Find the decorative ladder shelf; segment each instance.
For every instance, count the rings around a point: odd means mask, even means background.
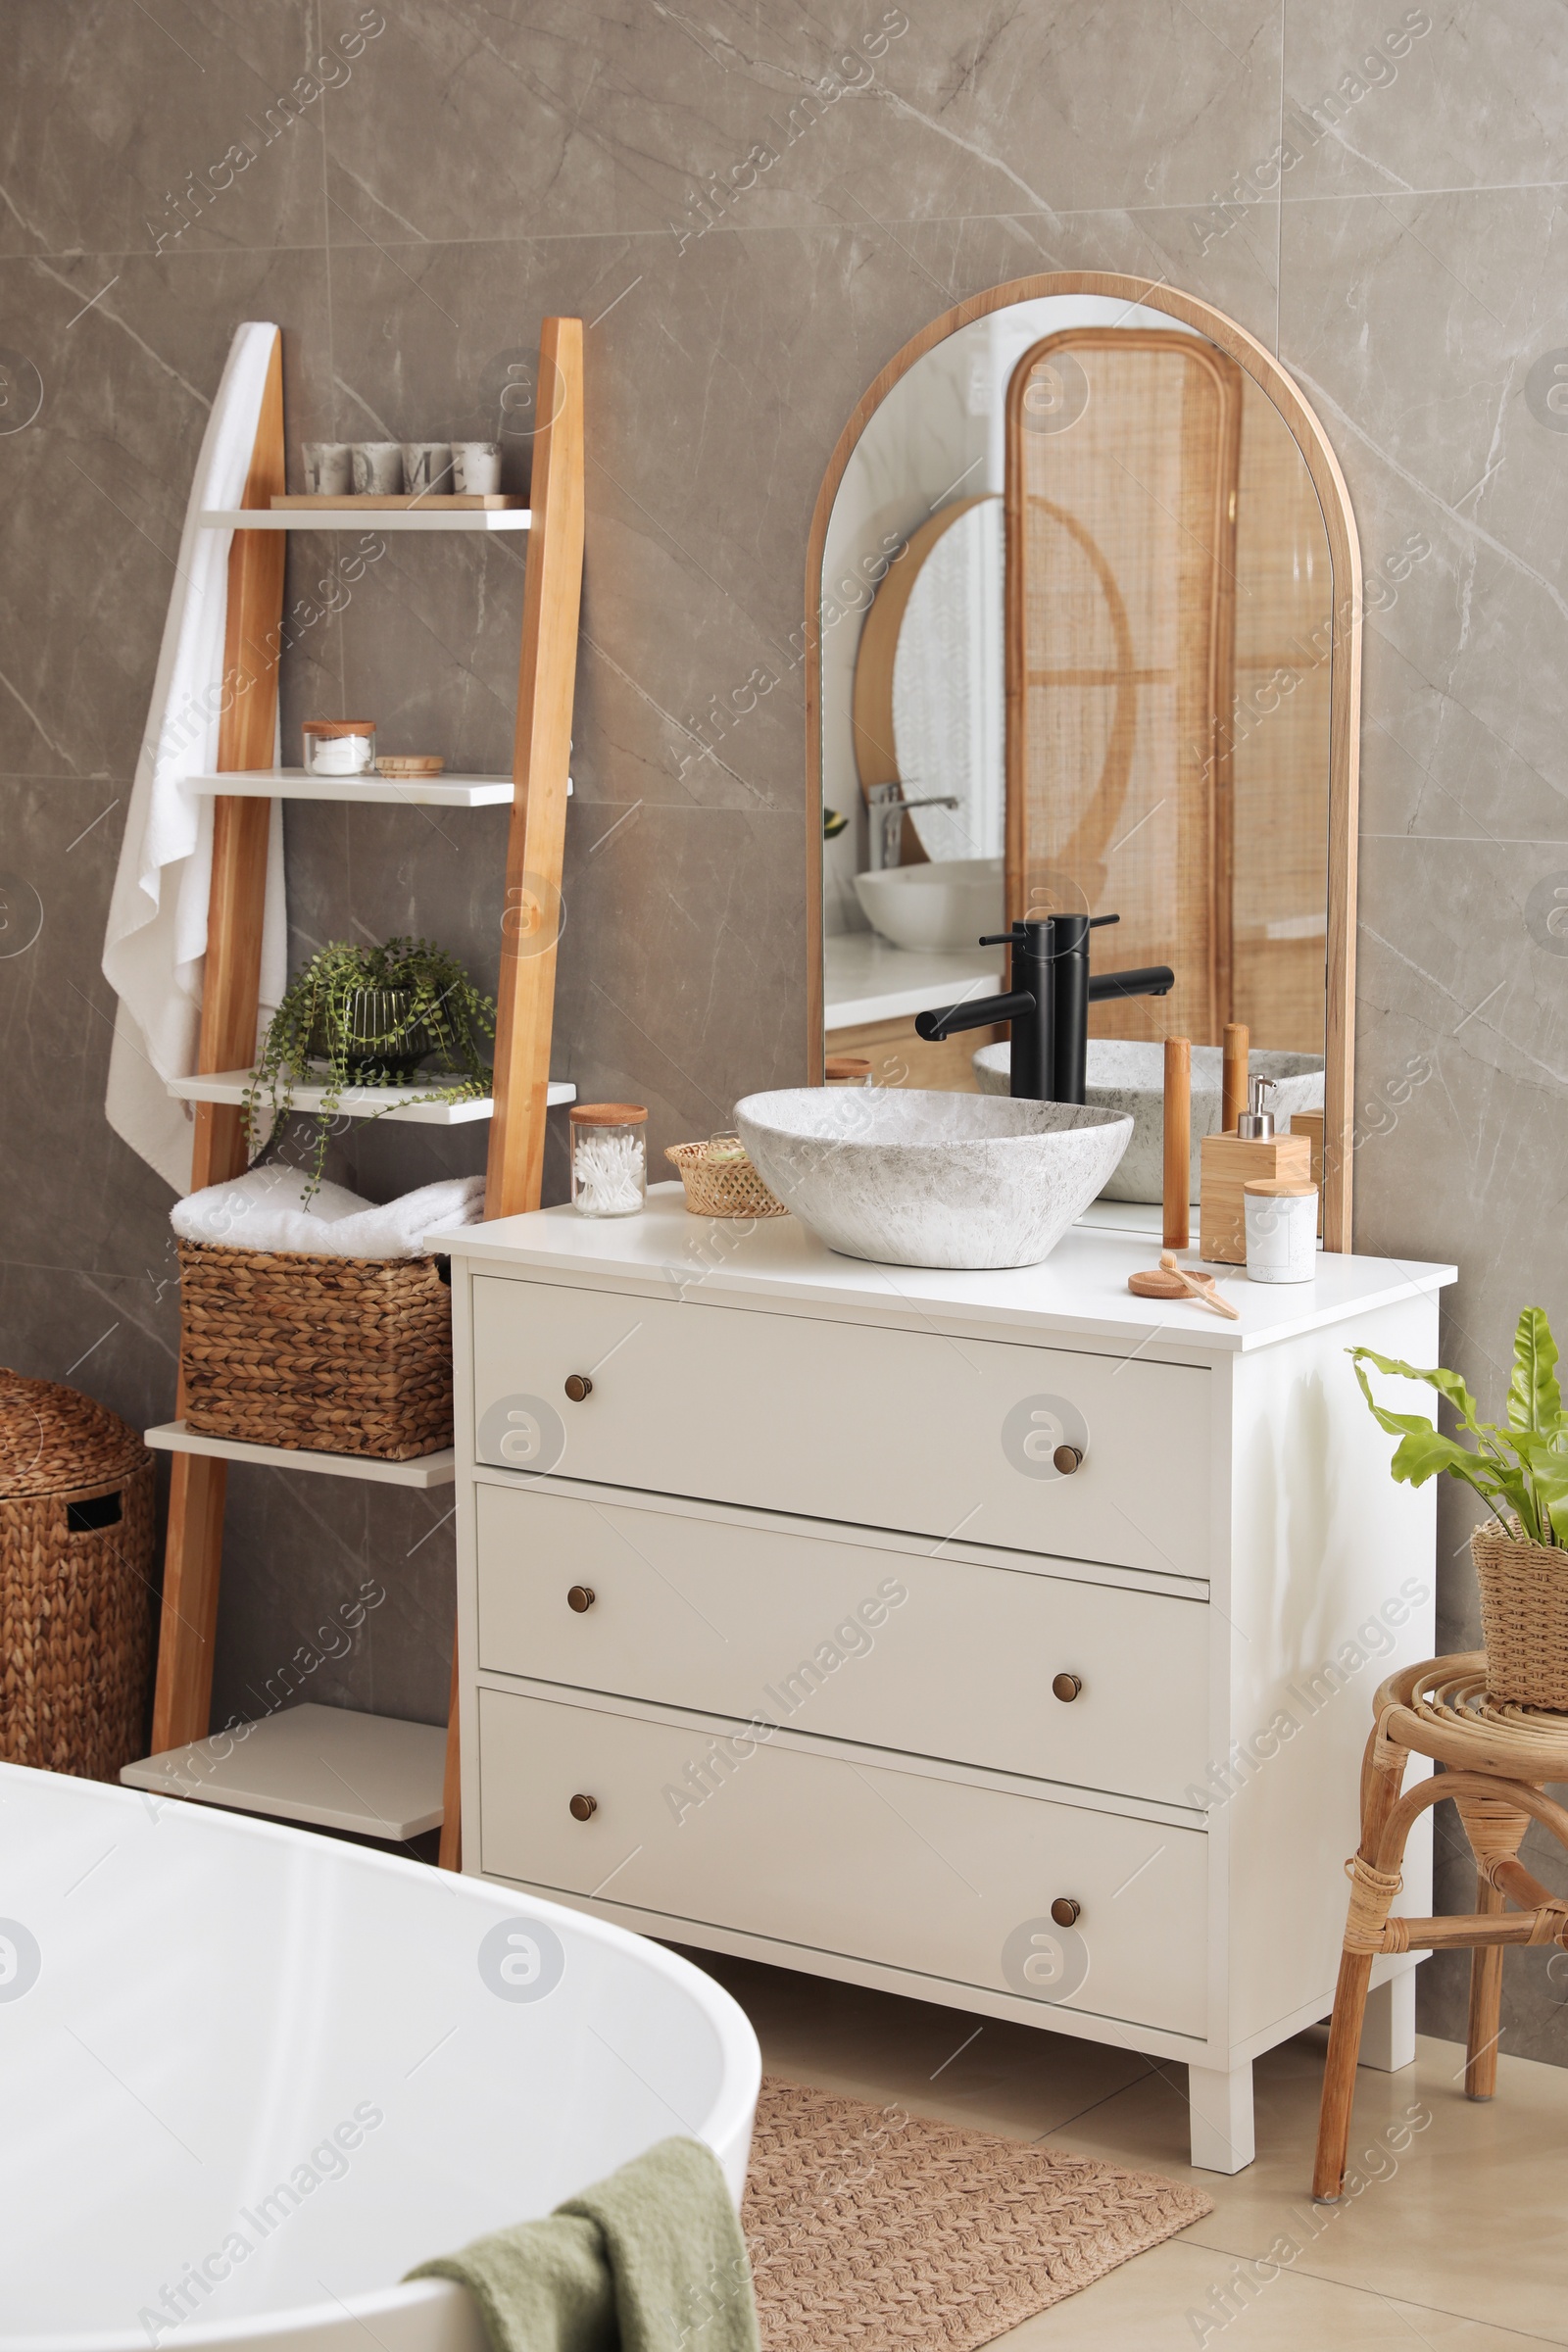
[[[488,1120],[494,1116],[494,1098],[486,1096],[448,1102],[420,1100],[430,1086],[442,1084],[442,1073],[434,1072],[425,1085],[344,1087],[333,1105],[340,1115],[359,1118],[380,1118],[396,1123],[453,1126]],[[223,1072],[202,1073],[169,1082],[170,1094],[192,1102],[241,1105],[254,1074],[249,1068]],[[293,1109],[307,1113],[319,1109],[327,1092],[325,1085],[297,1081],[290,1090]],[[547,1108],[575,1102],[576,1087],[568,1082],[550,1082],[546,1094]]]
[[[403,532],[454,531],[504,532],[529,531],[534,525],[534,513],[526,508],[464,511],[410,508],[388,509],[383,506],[347,502],[342,506],[312,509],[275,508],[204,511],[199,517],[202,527],[270,531],[364,530]],[[580,327],[580,320],[545,321],[546,331],[553,324]],[[551,429],[549,424],[541,426],[536,443]]]
[[[219,1805],[385,1839],[407,1840],[438,1826],[443,1819],[445,1733],[437,1727],[372,1716],[308,1702],[282,1709],[235,1732],[217,1735],[122,1768],[122,1782],[151,1793]]]
[[[447,774],[429,777],[386,778],[375,775],[342,778],[308,774],[303,769],[279,768],[233,774],[190,777],[187,788],[198,795],[276,799],[323,803],[467,808],[511,805],[514,790],[513,778]]]
[[[183,1419],[146,1429],[143,1441],[154,1449],[300,1472],[350,1477],[370,1483],[428,1489],[454,1483],[456,1448],[449,1447],[407,1460],[386,1460],[309,1449],[293,1449],[213,1437],[189,1431]]]
[[[202,513],[203,526],[231,530],[223,672],[248,681],[220,717],[218,773],[192,782],[215,799],[212,879],[197,1075],[170,1089],[195,1105],[192,1191],[240,1175],[247,1160],[240,1111],[256,1039],[270,811],[273,798],[458,808],[511,804],[504,935],[523,938],[540,882],[560,893],[583,552],[583,329],[578,318],[543,320],[539,379],[554,391],[534,443],[530,509],[279,508],[285,477],[281,337],[275,345],[242,507]],[[283,607],[285,531],[374,529],[378,531],[528,531],[513,777],[318,778],[268,765],[276,733],[278,641]],[[441,1823],[441,1866],[461,1868],[456,1640],[448,1730],[307,1704],[285,1709],[236,1733],[209,1737],[227,1462],[429,1488],[453,1480],[452,1449],[401,1464],[202,1438],[184,1428],[182,1388],[173,1421],[145,1433],[149,1444],[173,1454],[151,1756],[123,1768],[122,1781],[144,1789],[387,1838],[409,1838]],[[506,1217],[540,1205],[546,1108],[575,1099],[574,1087],[549,1082],[555,969],[554,942],[531,954],[503,953],[497,995],[494,1098],[451,1104],[387,1103],[419,1089],[350,1089],[340,1104],[347,1114],[435,1125],[490,1118],[486,1214]],[[296,1087],[296,1107],[316,1108],[320,1089]]]

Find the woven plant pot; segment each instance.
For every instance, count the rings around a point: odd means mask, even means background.
[[[104,1406],[67,1388],[0,1369],[0,1756],[12,1763],[109,1781],[145,1750],[144,1725],[153,1655],[154,1459],[135,1433]]]
[[[1479,1584],[1487,1663],[1487,1690],[1491,1698],[1568,1714],[1568,1550],[1538,1545],[1509,1537],[1495,1527],[1486,1527],[1473,1532],[1470,1546]]]
[[[381,1260],[254,1250],[181,1241],[178,1246],[181,1279],[181,1364],[188,1427],[195,1433],[275,1446],[403,1460],[418,1457],[454,1443],[450,1296],[434,1257]]]
[[[765,1185],[746,1153],[713,1158],[710,1143],[700,1142],[665,1148],[665,1157],[676,1167],[682,1180],[688,1213],[716,1218],[751,1218],[780,1216],[790,1213]]]

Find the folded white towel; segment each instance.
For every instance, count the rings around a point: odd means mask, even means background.
[[[176,1202],[170,1215],[172,1228],[181,1239],[282,1253],[306,1252],[368,1258],[415,1257],[426,1253],[427,1244],[439,1250],[439,1234],[481,1221],[484,1211],[485,1178],[444,1178],[377,1206],[341,1187],[323,1182],[306,1204],[308,1174],[281,1164],[255,1169],[235,1179],[204,1189]]]

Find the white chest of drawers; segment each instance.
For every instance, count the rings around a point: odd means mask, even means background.
[[[688,1217],[679,1187],[656,1188],[644,1216],[595,1224],[564,1208],[494,1223],[454,1239],[464,1866],[660,1935],[1139,2049],[1190,2066],[1194,2161],[1229,2173],[1251,2158],[1250,2061],[1331,2007],[1362,1748],[1377,1682],[1433,1650],[1433,1495],[1397,1489],[1343,1350],[1359,1342],[1418,1361],[1436,1361],[1437,1295],[1452,1268],[1329,1257],[1310,1287],[1228,1286],[1242,1323],[1133,1299],[1125,1275],[1153,1256],[1150,1240],[1078,1227],[1040,1269],[972,1275],[867,1266],[830,1254],[793,1219],[733,1228]],[[1413,1960],[1380,1961],[1386,2062],[1408,2034]],[[1430,1907],[1417,1857],[1398,1907]],[[1066,1477],[1051,1457],[1064,1438],[1083,1452]]]

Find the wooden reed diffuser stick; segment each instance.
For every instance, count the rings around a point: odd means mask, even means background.
[[[1222,1099],[1221,1132],[1228,1134],[1237,1133],[1240,1116],[1248,1109],[1249,1084],[1250,1031],[1247,1024],[1230,1023],[1225,1025],[1223,1033]]]
[[[1187,1249],[1190,1238],[1191,1148],[1191,1046],[1185,1036],[1165,1039],[1163,1084],[1163,1241],[1167,1250]]]

